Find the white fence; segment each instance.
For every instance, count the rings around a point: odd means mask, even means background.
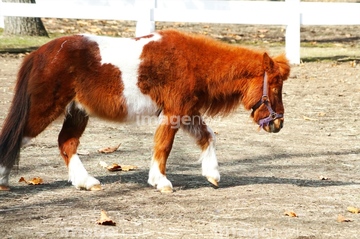
[[[286,26],[285,40],[286,44],[285,51],[291,63],[296,64],[300,63],[300,25],[360,25],[360,3],[306,2],[300,2],[300,0],[270,1],[247,1],[225,0],[71,0],[37,0],[35,4],[11,3],[5,3],[0,0],[0,27],[3,27],[3,23],[2,16],[44,17],[53,18],[101,19],[106,20],[132,20],[137,21],[136,34],[138,36],[149,33],[155,29],[155,21],[182,22],[217,23],[246,24],[277,25],[281,25]]]

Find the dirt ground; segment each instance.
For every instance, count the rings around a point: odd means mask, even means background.
[[[360,66],[353,62],[312,62],[292,66],[291,78],[284,84],[283,97],[285,109],[285,122],[283,130],[276,135],[259,131],[249,118],[250,112],[245,112],[241,107],[229,117],[208,119],[208,123],[217,134],[217,151],[222,179],[218,189],[212,188],[202,176],[198,159],[200,152],[190,137],[180,131],[177,135],[168,163],[168,178],[173,183],[175,192],[171,194],[161,194],[146,183],[152,148],[152,141],[155,125],[115,124],[92,118],[82,139],[80,148],[81,158],[88,172],[100,180],[104,190],[93,192],[77,190],[67,181],[68,174],[57,148],[57,135],[61,126],[60,121],[53,124],[21,152],[20,169],[12,171],[10,183],[13,190],[0,193],[0,238],[282,238],[300,239],[337,238],[359,238],[360,214],[351,214],[346,207],[360,207],[360,83]],[[23,56],[2,55],[0,59],[0,126],[11,102],[15,77]],[[114,163],[136,165],[139,169],[129,172],[109,172],[99,165],[100,160],[110,164]],[[102,226],[96,224],[102,209],[116,222],[116,226]],[[26,178],[41,177],[44,181],[43,185],[31,186],[17,182],[21,176]],[[119,150],[111,154],[98,154],[97,149],[122,143]],[[298,217],[285,216],[284,211],[294,211]],[[337,222],[338,215],[343,216],[351,222]]]

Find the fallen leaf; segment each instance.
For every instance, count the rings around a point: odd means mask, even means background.
[[[112,153],[114,152],[120,147],[121,143],[116,146],[103,148],[98,150],[98,152],[103,153]]]
[[[108,165],[106,162],[102,161],[100,161],[99,164],[101,166],[104,168],[105,168],[110,171],[131,171],[136,169],[139,167],[132,165],[120,165],[116,163],[111,164],[113,165]]]
[[[43,179],[39,177],[36,177],[31,180],[27,181],[24,177],[21,177],[18,182],[24,182],[29,185],[36,185],[43,184]]]
[[[37,178],[33,178],[32,180],[28,181],[28,184],[31,185],[36,185],[43,184],[43,179],[39,177],[35,177]]]
[[[0,185],[0,191],[8,191],[11,189],[7,186]]]
[[[111,165],[106,167],[107,170],[112,171],[121,171],[122,170],[122,166],[119,165],[115,163],[114,163]]]
[[[139,167],[132,165],[121,165],[122,171],[131,171],[136,169]]]
[[[345,218],[344,216],[340,215],[338,215],[337,221],[340,222],[352,222],[353,220]]]
[[[284,212],[285,217],[286,216],[293,217],[297,217],[297,214],[295,212],[291,211],[288,211]]]
[[[347,210],[352,213],[356,214],[360,213],[360,209],[355,207],[347,207]]]
[[[23,182],[27,183],[27,182],[24,177],[21,177],[18,182]]]
[[[116,222],[115,222],[108,217],[106,211],[102,210],[101,211],[101,216],[99,220],[97,220],[97,224],[102,225],[106,225],[115,226],[116,224]]]

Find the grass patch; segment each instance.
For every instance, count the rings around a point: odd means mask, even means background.
[[[51,40],[52,38],[45,37],[27,36],[6,36],[0,35],[0,52],[14,52],[29,49],[35,49]]]
[[[356,47],[345,47],[347,46],[339,47],[334,46],[332,47],[303,47],[303,45],[300,49],[300,53],[301,59],[304,62],[330,61],[360,61],[360,48]]]

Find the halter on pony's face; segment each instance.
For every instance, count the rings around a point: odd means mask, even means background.
[[[263,80],[263,94],[261,98],[252,108],[253,112],[252,113],[253,116],[255,112],[259,108],[264,105],[268,111],[269,115],[265,118],[260,119],[257,123],[259,124],[259,127],[264,129],[265,131],[270,132],[276,133],[280,131],[280,130],[283,126],[283,113],[277,113],[272,109],[268,94],[268,77],[266,72],[265,72]]]
[[[284,109],[282,99],[282,87],[283,81],[287,79],[290,72],[290,68],[288,62],[284,56],[279,56],[273,60],[265,54],[264,57],[264,68],[265,72],[263,77],[262,88],[262,95],[258,102],[252,107],[252,112],[251,114],[254,119],[254,121],[258,123],[260,129],[264,129],[265,131],[270,132],[276,133],[280,131],[283,126],[284,117],[283,119]],[[267,72],[270,72],[271,80]]]

